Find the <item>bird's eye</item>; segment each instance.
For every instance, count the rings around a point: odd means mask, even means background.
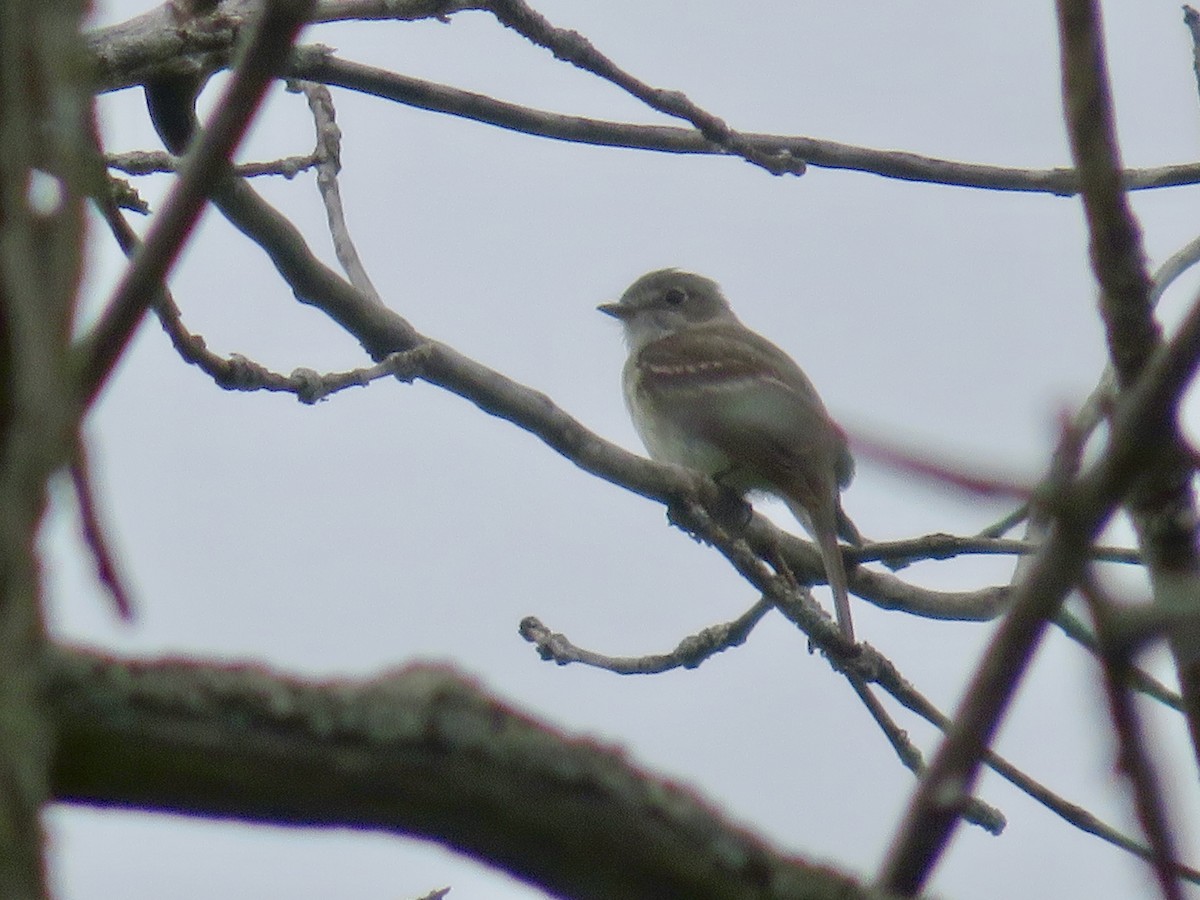
[[[666,303],[673,306],[679,306],[686,298],[686,293],[682,288],[676,287],[671,287],[664,293],[663,298]]]

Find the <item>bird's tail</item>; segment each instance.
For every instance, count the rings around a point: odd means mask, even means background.
[[[839,522],[839,506],[837,502],[822,504],[816,509],[801,505],[798,501],[787,500],[789,508],[814,539],[820,551],[827,578],[833,595],[836,618],[843,637],[850,643],[854,643],[855,639],[851,616],[845,564],[838,539],[839,525],[850,522],[843,514]]]

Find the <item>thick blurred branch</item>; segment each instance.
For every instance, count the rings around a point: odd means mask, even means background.
[[[1113,634],[1113,623],[1120,615],[1116,603],[1106,594],[1090,572],[1080,588],[1088,602],[1103,651],[1101,655],[1105,688],[1118,749],[1118,768],[1129,782],[1140,824],[1153,853],[1150,860],[1164,900],[1184,900],[1183,888],[1176,874],[1179,866],[1175,840],[1165,793],[1147,741],[1148,737],[1130,689],[1132,655],[1136,648],[1121,641]]]
[[[1041,505],[1053,523],[1045,544],[1016,581],[1012,609],[1002,623],[966,693],[951,730],[917,790],[881,873],[880,885],[906,895],[921,890],[954,829],[960,812],[954,798],[965,797],[976,781],[981,760],[1049,620],[1081,577],[1089,545],[1130,490],[1146,483],[1146,472],[1167,472],[1175,480],[1178,445],[1175,423],[1178,400],[1194,375],[1200,348],[1200,303],[1195,304],[1170,344],[1160,347],[1157,327],[1150,318],[1149,281],[1142,269],[1140,238],[1122,193],[1098,7],[1090,0],[1059,0],[1065,116],[1081,179],[1092,244],[1093,264],[1103,292],[1102,308],[1109,331],[1110,351],[1123,389],[1111,417],[1109,443],[1100,459],[1078,478],[1069,478],[1068,466],[1057,467],[1064,476],[1050,481]],[[1079,436],[1069,432],[1063,437],[1062,457],[1079,455]],[[1153,565],[1154,550],[1148,541],[1145,550]],[[1176,524],[1189,528],[1194,516]]]
[[[959,814],[959,804],[975,782],[982,757],[1050,617],[1079,580],[1092,541],[1141,472],[1148,456],[1152,459],[1172,433],[1163,427],[1173,421],[1179,397],[1193,378],[1200,353],[1200,302],[1196,303],[1173,339],[1154,354],[1137,384],[1123,394],[1112,417],[1110,442],[1101,458],[1074,483],[1052,486],[1045,500],[1056,522],[1047,540],[1015,586],[1011,610],[999,627],[954,719],[953,725],[919,786],[879,880],[884,888],[908,895],[919,891],[949,838]]]
[[[125,662],[81,651],[55,650],[50,668],[52,709],[61,738],[53,773],[54,796],[68,802],[284,824],[378,830],[439,841],[561,896],[615,900],[623,898],[845,898],[878,896],[847,878],[788,856],[723,818],[695,794],[637,769],[622,751],[564,735],[498,700],[447,667],[414,666],[364,682],[307,683],[251,666],[227,666],[191,661]]]
[[[1161,329],[1154,317],[1152,283],[1146,271],[1140,231],[1119,178],[1121,165],[1105,59],[1099,6],[1092,2],[1059,0],[1059,12],[1063,51],[1063,94],[1068,130],[1082,189],[1082,198],[1089,228],[1092,264],[1100,289],[1100,309],[1106,328],[1110,357],[1119,392],[1127,390],[1138,379],[1152,353],[1162,345]],[[1177,663],[1194,749],[1200,761],[1200,555],[1197,551],[1197,510],[1192,485],[1193,466],[1173,414],[1158,422],[1157,449],[1143,458],[1143,467],[1126,500],[1150,574],[1156,607],[1177,618],[1170,632],[1170,644]]]
[[[43,661],[45,640],[40,539],[50,479],[69,463],[78,444],[79,408],[69,376],[70,340],[83,261],[83,206],[93,171],[85,166],[90,102],[79,75],[84,54],[79,37],[82,3],[47,0],[41,3],[0,3],[0,438],[0,899],[33,900],[48,896],[42,825],[43,806],[49,797],[49,772],[54,736],[45,703]]]

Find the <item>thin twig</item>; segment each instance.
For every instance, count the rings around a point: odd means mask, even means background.
[[[924,759],[919,749],[911,743],[906,732],[894,720],[872,692],[869,685],[851,675],[848,679],[855,692],[887,739],[900,760],[916,777],[920,777],[925,768]],[[970,797],[964,807],[963,815],[966,820],[994,834],[1000,833],[1006,825],[1006,819],[999,810],[975,797]]]
[[[1113,639],[1113,619],[1121,614],[1090,573],[1080,583],[1081,592],[1088,604],[1102,649],[1100,660],[1113,728],[1118,747],[1118,767],[1128,779],[1139,821],[1152,852],[1149,861],[1155,873],[1164,900],[1185,900],[1177,875],[1179,865],[1165,799],[1155,767],[1146,746],[1146,736],[1129,688],[1129,675],[1132,668],[1130,657],[1131,648]]]
[[[520,622],[519,634],[535,646],[540,656],[559,665],[579,663],[620,674],[656,674],[676,668],[695,668],[716,654],[743,644],[754,627],[775,605],[768,600],[762,598],[744,614],[731,622],[708,627],[694,635],[684,638],[670,653],[633,657],[613,657],[587,650],[574,644],[564,635],[552,631],[534,617],[527,617]]]
[[[1028,518],[1029,508],[1026,502],[1019,506],[996,522],[979,531],[976,536],[982,538],[1000,538]]]
[[[70,467],[72,482],[77,499],[84,539],[92,554],[99,580],[110,596],[121,619],[128,621],[133,620],[133,605],[116,563],[116,556],[111,551],[95,500],[94,488],[86,451],[82,441],[76,444],[74,458]]]
[[[180,159],[165,151],[129,151],[131,152],[105,154],[105,161],[108,167],[134,176],[178,172]],[[271,161],[234,164],[231,168],[235,175],[243,177],[280,176],[290,180],[302,172],[314,167],[318,161],[314,154],[299,156],[290,156]]]
[[[388,356],[375,365],[342,372],[319,373],[309,368],[298,368],[288,375],[277,373],[240,354],[223,357],[209,350],[204,337],[190,332],[183,323],[181,313],[170,291],[164,286],[159,286],[152,303],[153,309],[174,348],[183,360],[205,372],[220,388],[242,392],[262,391],[294,394],[301,403],[313,404],[333,394],[351,387],[363,387],[375,381],[394,376],[395,358]],[[123,252],[131,257],[140,245],[140,240],[113,203],[102,202],[97,205]]]
[[[961,555],[996,555],[1001,554],[1028,555],[1036,552],[1042,544],[1032,541],[986,537],[960,536],[942,533],[937,533],[902,540],[868,543],[860,547],[846,547],[843,552],[847,558],[860,562],[879,561],[887,563],[947,559]],[[1096,561],[1137,565],[1141,563],[1139,550],[1121,547],[1096,546],[1089,549],[1089,557]]]
[[[333,101],[328,89],[322,85],[311,82],[301,82],[300,87],[306,97],[313,116],[317,143],[317,182],[326,210],[328,223],[336,255],[351,284],[357,289],[378,302],[382,301],[362,262],[349,232],[337,179],[340,169],[341,133],[336,123]]]
[[[1183,711],[1183,702],[1181,696],[1138,667],[1130,665],[1128,676],[1130,685],[1140,692],[1178,711]],[[1098,658],[1102,655],[1096,638],[1078,618],[1065,609],[1061,609],[1053,621],[1066,635]]]
[[[614,84],[653,109],[668,115],[688,121],[712,144],[776,175],[787,174],[801,175],[805,169],[805,162],[785,150],[767,154],[731,128],[721,119],[697,106],[681,92],[651,87],[623,70],[601,53],[582,35],[575,31],[557,28],[522,0],[483,0],[479,7],[493,13],[498,21],[517,32],[530,41],[549,50],[558,58]]]
[[[1193,44],[1193,69],[1197,83],[1198,91],[1200,91],[1200,16],[1194,8],[1188,5],[1183,6],[1184,21],[1191,33]]]

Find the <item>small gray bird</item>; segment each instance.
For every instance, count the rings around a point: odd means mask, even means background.
[[[844,564],[838,542],[838,532],[858,544],[857,533],[841,509],[839,492],[852,480],[853,464],[844,434],[831,419],[809,379],[786,353],[739,322],[718,285],[710,279],[671,268],[647,273],[632,284],[618,302],[601,304],[597,309],[621,321],[630,353],[623,371],[624,394],[633,422],[651,457],[704,472],[739,494],[760,491],[779,496],[818,544],[832,591],[839,628],[846,640],[854,642]]]

